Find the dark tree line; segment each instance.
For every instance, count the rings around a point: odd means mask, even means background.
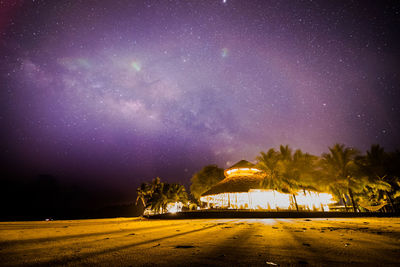
[[[324,153],[320,156],[311,155],[298,149],[294,151],[288,146],[281,145],[278,150],[272,148],[265,152],[261,152],[256,158],[258,168],[264,172],[264,178],[260,186],[264,188],[271,189],[286,193],[291,193],[296,202],[295,192],[302,190],[308,190],[331,193],[337,201],[344,204],[346,210],[359,211],[378,209],[389,211],[398,211],[400,203],[400,151],[386,152],[380,145],[372,145],[370,149],[363,154],[353,148],[340,144],[329,147],[329,153]],[[222,169],[215,165],[208,165],[191,178],[191,192],[197,200],[210,188],[224,178]]]
[[[400,200],[400,174],[399,170],[400,158],[400,152],[385,152],[383,148],[378,145],[373,145],[364,155],[355,149],[340,144],[329,147],[329,152],[323,154],[319,157],[297,150],[293,152],[291,148],[281,145],[279,150],[270,149],[267,153],[261,152],[257,159],[257,166],[266,173],[262,186],[280,191],[293,193],[299,190],[314,190],[318,192],[328,192],[335,196],[337,201],[343,202],[347,210],[349,205],[354,212],[363,210],[367,207],[371,208],[388,205],[387,210],[396,211]]]
[[[188,199],[188,194],[187,194],[184,186],[176,183],[172,183],[172,184],[161,182],[161,180],[158,176],[149,183],[142,183],[140,187],[137,190],[137,197],[136,204],[140,201],[145,209],[150,209],[157,213],[163,213],[166,211],[168,203],[176,203],[180,202],[187,205]]]

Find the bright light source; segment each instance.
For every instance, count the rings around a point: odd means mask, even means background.
[[[176,203],[170,203],[168,204],[166,209],[168,213],[174,213],[182,211],[183,203],[179,202],[174,202]]]
[[[258,169],[254,168],[235,168],[237,169],[233,169],[226,171],[226,177],[237,176],[255,175],[260,173],[262,172]]]
[[[273,210],[295,210],[296,208],[295,201],[292,194],[283,193],[273,190],[257,189],[253,189],[248,192],[228,193],[224,193],[204,196],[200,198],[201,201],[207,203],[213,207],[220,208],[236,209]],[[328,204],[334,203],[332,195],[327,193],[321,193],[310,191],[300,191],[295,194],[298,207],[302,210],[321,210],[328,211],[329,209]]]

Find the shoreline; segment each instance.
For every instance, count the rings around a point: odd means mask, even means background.
[[[228,218],[348,218],[371,217],[400,217],[400,212],[392,213],[370,212],[321,212],[317,211],[313,212],[307,212],[299,211],[301,212],[289,211],[271,211],[267,212],[263,211],[256,211],[238,210],[234,211],[230,210],[204,210],[200,211],[188,211],[184,212],[170,213],[150,215],[142,216],[149,219],[204,219],[211,218],[209,219]]]

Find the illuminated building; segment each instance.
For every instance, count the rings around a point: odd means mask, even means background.
[[[200,201],[206,203],[208,208],[246,209],[259,210],[296,210],[295,196],[299,210],[328,211],[329,209],[328,204],[334,203],[333,198],[331,194],[305,190],[300,190],[292,194],[277,191],[272,189],[262,188],[261,184],[264,179],[264,172],[260,170],[253,164],[247,161],[242,160],[232,166],[224,171],[225,178],[206,192],[202,194]]]

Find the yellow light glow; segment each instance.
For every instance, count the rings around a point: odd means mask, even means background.
[[[234,169],[233,169],[226,171],[226,175],[227,177],[232,176],[238,176],[253,175],[261,172],[261,171],[255,168],[236,168]]]
[[[207,203],[209,206],[217,208],[239,209],[268,210],[295,210],[296,208],[295,202],[292,194],[281,193],[274,190],[253,189],[248,192],[228,193],[224,193],[204,196],[200,198],[201,201]],[[332,195],[327,193],[320,193],[309,191],[304,192],[300,191],[295,194],[298,206],[300,210],[318,210],[329,211],[328,204],[334,203]]]
[[[305,209],[310,210],[317,210],[321,209],[322,206],[323,210],[328,211],[329,209],[328,204],[334,203],[333,197],[331,194],[325,193],[319,193],[311,191],[300,191],[296,193],[296,197],[297,203],[299,206],[303,206]]]
[[[182,211],[183,203],[179,202],[174,202],[176,203],[169,203],[166,208],[167,212],[172,213],[174,213]]]

